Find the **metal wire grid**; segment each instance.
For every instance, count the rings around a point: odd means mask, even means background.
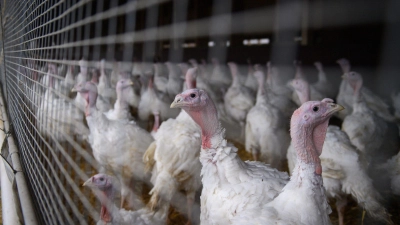
[[[101,59],[124,61],[132,61],[137,55],[145,60],[153,57],[164,43],[169,43],[168,58],[178,62],[183,60],[183,49],[179,48],[185,41],[201,37],[213,37],[217,43],[224,43],[229,35],[238,34],[272,32],[274,28],[274,9],[270,7],[231,13],[232,0],[214,0],[211,7],[207,8],[211,13],[210,17],[193,19],[188,10],[191,0],[173,1],[171,23],[165,22],[158,16],[163,9],[159,6],[170,0],[96,0],[38,0],[34,1],[4,0],[1,3],[0,70],[0,80],[10,119],[14,128],[13,134],[17,141],[23,168],[27,178],[39,220],[43,224],[92,224],[98,217],[99,202],[93,198],[89,190],[82,188],[81,184],[97,171],[98,166],[91,154],[91,150],[88,144],[80,138],[63,132],[64,126],[49,126],[47,117],[50,115],[68,120],[74,113],[76,108],[72,103],[72,96],[64,90],[49,87],[49,81],[44,79],[49,63],[56,63],[62,72],[69,65],[78,65],[78,60],[85,57],[91,60],[89,64],[93,66]],[[285,7],[278,19],[286,18],[288,12],[294,21],[302,13],[296,1]],[[224,62],[229,51],[218,44],[208,51],[209,58],[216,56]],[[64,104],[70,107],[62,113],[45,98],[46,92],[53,94],[55,99],[64,100]],[[323,24],[334,26],[350,22],[341,20],[334,12]],[[356,23],[380,20],[377,16],[364,17],[357,14],[350,21]],[[49,74],[56,83],[65,82],[65,73]],[[284,22],[281,29],[294,30],[293,23]],[[310,28],[320,26],[318,20],[312,20],[307,22]],[[310,3],[309,10],[317,9],[318,4]],[[44,104],[48,106],[41,113],[37,113]],[[333,1],[328,4],[339,6],[344,3],[337,3]],[[272,57],[281,51],[273,49]],[[291,54],[295,54],[296,49],[291,49]],[[202,1],[193,1],[198,5]]]
[[[63,124],[50,124],[49,119],[54,117],[69,121],[77,109],[72,100],[70,93],[51,85],[50,77],[58,84],[65,82],[66,65],[78,65],[78,60],[84,56],[96,61],[108,55],[119,57],[119,60],[132,61],[135,50],[140,53],[140,48],[135,48],[134,42],[149,40],[157,41],[159,32],[154,32],[158,17],[158,5],[168,0],[138,1],[92,1],[88,0],[76,1],[9,1],[1,2],[1,61],[0,68],[2,88],[9,116],[14,128],[14,134],[19,150],[24,172],[28,181],[38,219],[43,224],[93,224],[98,217],[99,204],[87,188],[82,188],[81,184],[97,171],[98,165],[92,156],[89,144],[81,138],[64,132]],[[144,18],[135,14],[140,10],[145,10],[152,6],[147,15],[144,31],[137,33],[136,20]],[[155,52],[155,42],[146,42],[143,48],[145,52]],[[58,74],[48,73],[48,63],[58,63]],[[68,110],[61,111],[52,103],[53,99],[64,100],[62,104]],[[183,5],[174,3],[180,12],[186,12],[187,1],[182,1]],[[183,35],[177,30],[183,27],[179,26],[173,29],[175,35]],[[122,58],[116,51],[123,46]],[[182,60],[182,51],[174,56]],[[178,20],[184,20],[186,14],[177,17]],[[118,27],[120,20],[124,22],[124,27]],[[150,57],[144,53],[143,58]]]

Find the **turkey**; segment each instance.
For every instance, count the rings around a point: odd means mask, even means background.
[[[327,197],[336,199],[336,206],[339,217],[339,224],[344,225],[344,210],[347,203],[347,195],[351,195],[358,203],[362,207],[373,217],[382,221],[390,222],[390,218],[384,207],[379,202],[381,197],[374,187],[371,179],[368,175],[360,159],[359,152],[351,143],[349,138],[346,133],[342,131],[339,127],[330,125],[327,130],[326,137],[320,157],[321,161],[323,182]],[[294,88],[302,102],[307,102],[309,97],[309,93],[308,83],[304,81],[304,83],[294,82]],[[294,147],[290,146],[287,154],[289,169],[292,172],[297,161],[297,156]]]
[[[167,62],[165,63],[168,69],[168,75],[167,92],[170,98],[172,98],[181,92],[183,83],[183,80],[181,76],[181,72],[179,67],[170,62]]]
[[[160,63],[156,63],[155,65],[154,63],[154,77],[153,79],[154,83],[158,90],[159,91],[163,93],[168,93],[167,91],[168,79],[168,75],[166,71],[165,70],[164,65]]]
[[[273,66],[271,62],[267,62],[266,66],[267,68],[267,74],[266,83],[271,92],[275,95],[282,96],[286,97],[291,99],[292,94],[292,90],[286,85],[286,81],[282,79],[283,77],[279,72],[278,68],[274,66]],[[295,109],[289,112],[291,117],[291,114]]]
[[[151,208],[156,208],[163,212],[167,213],[172,200],[178,194],[180,190],[185,191],[187,200],[187,212],[189,223],[192,219],[192,210],[196,191],[201,187],[201,181],[200,177],[201,165],[199,159],[199,155],[201,143],[201,134],[200,129],[190,116],[186,112],[182,110],[176,119],[169,119],[162,123],[155,136],[155,144],[150,147],[146,152],[144,158],[152,172],[152,176],[151,181],[154,186],[150,192],[151,196],[150,203]],[[191,88],[195,88],[195,75],[197,68],[191,68],[187,71],[186,78],[187,87]]]
[[[218,59],[213,57],[212,62],[213,67],[212,72],[210,78],[210,82],[209,82],[213,89],[215,93],[221,94],[225,93],[231,83],[231,78],[225,66],[221,65]]]
[[[306,79],[304,77],[301,66],[301,63],[295,61],[296,69],[296,74],[294,79],[290,81],[289,82],[289,86],[292,86],[291,83],[296,80],[302,80],[306,81]],[[310,101],[311,100],[322,100],[325,96],[316,90],[313,86],[309,86]],[[293,91],[292,95],[292,99],[299,107],[302,103],[299,98],[295,91]]]
[[[125,120],[129,121],[133,119],[129,109],[129,103],[127,98],[129,97],[129,93],[127,93],[131,90],[129,88],[134,84],[131,80],[124,77],[121,77],[119,81],[117,82],[116,87],[117,99],[114,105],[114,108],[105,113],[106,117],[110,120]]]
[[[254,76],[257,80],[259,84],[257,95],[256,104],[249,112],[246,119],[245,140],[246,151],[251,152],[255,161],[259,160],[265,162],[275,168],[281,169],[282,163],[286,156],[286,153],[290,139],[289,133],[285,126],[286,122],[286,117],[275,106],[271,105],[266,91],[264,87],[265,81],[265,76],[263,72],[258,70],[259,71],[254,72]]]
[[[258,83],[257,79],[253,76],[254,70],[250,60],[248,60],[248,73],[245,82],[245,86],[250,89],[254,92],[256,93],[258,89],[259,84]]]
[[[331,82],[328,81],[326,74],[323,68],[323,66],[321,62],[318,61],[314,63],[315,66],[318,71],[318,81],[312,85],[315,90],[320,93],[324,96],[331,98],[333,98],[335,97],[337,92]]]
[[[106,62],[103,58],[99,63],[98,66],[99,71],[100,69],[100,73],[99,82],[97,86],[99,94],[100,95],[105,99],[108,99],[109,102],[115,104],[115,103],[117,96],[115,89],[112,88],[109,76],[106,72]]]
[[[79,61],[80,71],[76,77],[75,82],[77,84],[82,83],[80,82],[85,82],[89,80],[88,69],[88,62],[84,59],[83,59]],[[80,93],[77,93],[76,96],[73,101],[76,107],[77,107],[82,111],[84,111],[86,103],[85,99],[83,99]]]
[[[238,68],[236,64],[232,62],[228,63],[231,72],[232,78],[232,83],[226,93],[224,97],[225,109],[227,114],[234,120],[239,123],[242,132],[241,137],[245,136],[244,135],[244,131],[246,119],[247,114],[254,105],[254,99],[252,91],[241,84],[239,78],[239,73]]]
[[[392,193],[396,195],[400,195],[400,153],[398,153],[398,154],[394,156],[382,165],[378,167],[380,168],[378,169],[383,169],[386,175],[388,175],[390,182],[390,186]],[[386,185],[385,188],[386,190]]]
[[[43,136],[49,138],[54,136],[59,142],[67,141],[67,138],[64,136],[70,136],[77,135],[85,139],[88,135],[89,132],[83,122],[83,115],[81,111],[80,111],[66,99],[56,94],[56,90],[54,89],[55,81],[53,76],[55,76],[57,72],[57,66],[52,63],[48,63],[48,81],[49,85],[45,92],[43,99],[40,106],[37,111],[37,117],[39,124],[39,130]]]
[[[345,118],[342,125],[342,130],[348,134],[353,145],[359,149],[367,160],[372,159],[376,162],[382,162],[396,154],[400,146],[399,145],[398,129],[396,125],[386,122],[380,117],[375,114],[375,112],[370,109],[361,91],[363,82],[362,76],[356,72],[348,72],[343,76],[354,91],[353,98],[353,112]]]
[[[270,103],[274,106],[279,109],[282,114],[286,117],[286,121],[285,125],[288,129],[290,125],[289,123],[292,114],[296,108],[296,104],[288,97],[287,90],[291,91],[285,86],[280,85],[274,81],[275,79],[274,77],[276,73],[276,68],[272,67],[271,63],[269,61],[267,64],[267,80],[269,79],[269,82],[267,81],[267,88],[268,86],[267,92],[268,98]]]
[[[112,108],[111,101],[109,98],[104,98],[102,94],[99,93],[97,98],[96,105],[99,111],[103,112],[107,112]],[[89,71],[91,71],[92,78],[91,79],[92,83],[96,84],[98,86],[99,84],[100,70],[93,68]],[[99,92],[99,89],[98,90]]]
[[[116,185],[117,181],[112,177],[108,175],[104,174],[96,174],[87,180],[83,185],[83,186],[91,188],[94,193],[101,203],[100,218],[96,225],[160,225],[165,224],[164,219],[161,215],[155,214],[146,208],[141,209],[136,211],[128,211],[124,209],[118,209],[114,202],[115,194],[117,190]]]
[[[192,59],[191,58],[190,62],[192,66],[198,68],[197,72],[198,76],[196,76],[196,87],[203,90],[207,92],[209,97],[213,100],[217,108],[218,114],[219,114],[219,118],[224,120],[225,121],[233,123],[232,119],[227,114],[225,107],[224,100],[224,96],[220,94],[220,91],[215,92],[211,85],[210,84],[207,79],[209,76],[207,73],[207,69],[204,61],[203,64],[198,64],[196,60]]]
[[[139,199],[131,189],[134,185],[138,192],[141,189],[143,181],[147,182],[150,178],[149,174],[145,171],[145,166],[142,160],[142,157],[145,151],[154,140],[149,133],[138,126],[133,122],[125,120],[110,120],[96,108],[97,88],[94,83],[89,81],[83,83],[77,84],[74,89],[81,94],[87,103],[85,110],[86,119],[89,126],[90,134],[90,144],[92,148],[94,157],[102,167],[102,171],[107,171],[111,172],[117,176],[122,185],[121,192],[121,205],[122,207],[126,199],[131,206],[141,205]]]
[[[330,224],[328,215],[330,208],[327,202],[322,184],[321,172],[321,166],[318,158],[321,151],[329,118],[343,107],[332,103],[331,99],[325,99],[321,102],[317,101],[304,103],[293,115],[291,121],[291,135],[299,156],[297,167],[289,183],[287,173],[280,172],[260,162],[244,162],[238,157],[236,148],[227,146],[224,136],[225,131],[221,126],[218,120],[216,109],[212,101],[204,91],[196,89],[190,89],[176,96],[170,107],[179,107],[185,110],[202,129],[202,149],[200,155],[200,160],[202,164],[202,180],[203,188],[201,196],[201,224]],[[320,135],[313,135],[316,131]]]
[[[372,91],[365,87],[360,88],[360,95],[364,100],[369,109],[373,111],[376,115],[388,122],[392,122],[396,119],[394,117],[390,112],[389,105],[383,101],[380,97],[373,93]],[[341,84],[337,98],[339,104],[343,103],[347,110],[338,116],[342,119],[346,116],[352,113],[353,109],[353,101],[354,103],[353,91],[354,89],[349,85],[348,80],[344,79]],[[343,76],[350,72],[350,64],[348,60],[344,59],[340,59],[336,62],[338,62],[342,69],[344,74]]]
[[[154,112],[159,112],[161,120],[164,121],[170,118],[175,118],[179,114],[179,110],[174,109],[170,109],[168,102],[170,99],[167,94],[160,91],[156,87],[153,82],[153,77],[151,74],[147,74],[148,80],[148,85],[146,90],[142,93],[141,98],[138,109],[139,114],[139,118],[144,121],[148,121],[148,119],[152,114]]]

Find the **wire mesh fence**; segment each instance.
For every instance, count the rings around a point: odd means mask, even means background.
[[[38,219],[41,224],[93,224],[98,220],[100,204],[88,188],[81,187],[84,181],[101,170],[99,163],[94,159],[90,143],[88,123],[85,117],[86,110],[77,99],[78,94],[71,91],[78,82],[89,80],[98,82],[100,70],[105,67],[106,76],[111,82],[111,89],[116,89],[115,70],[129,70],[129,78],[141,84],[144,69],[137,66],[138,61],[150,63],[164,61],[181,62],[191,58],[204,59],[209,62],[215,56],[222,62],[247,58],[246,54],[257,53],[256,63],[264,63],[270,59],[292,62],[301,47],[308,46],[319,57],[342,57],[342,55],[326,56],[316,37],[316,30],[324,26],[332,27],[353,24],[379,23],[383,20],[374,10],[384,8],[381,4],[371,2],[356,9],[352,19],[334,14],[349,6],[345,1],[327,1],[325,9],[337,8],[321,16],[322,1],[288,1],[284,4],[276,4],[281,1],[246,1],[218,0],[111,0],[33,0],[27,1],[5,0],[1,2],[0,71],[1,88],[19,151],[21,161]],[[147,128],[152,127],[139,119],[138,105],[131,111],[142,127]],[[382,52],[382,58],[389,57],[391,43],[386,43],[388,51]],[[134,90],[139,96],[142,88],[139,84]],[[369,12],[369,18],[359,12]],[[271,47],[270,42],[280,43]],[[386,86],[379,80],[379,86]]]

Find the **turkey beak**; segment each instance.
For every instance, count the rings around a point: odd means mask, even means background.
[[[75,87],[71,89],[71,92],[77,92],[77,89]]]
[[[88,179],[82,186],[91,187],[93,186],[92,177]]]
[[[329,108],[325,114],[327,116],[329,116],[335,113],[344,109],[346,109],[341,105],[333,103],[328,103]]]
[[[128,85],[134,85],[134,82],[130,81],[129,81]]]
[[[171,103],[170,108],[178,108],[182,106],[183,106],[183,99],[184,99],[181,95],[177,95],[175,98],[175,100]]]

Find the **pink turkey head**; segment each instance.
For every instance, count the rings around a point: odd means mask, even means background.
[[[100,190],[104,191],[110,188],[112,188],[113,180],[113,178],[105,174],[96,174],[87,180],[83,185],[91,188],[96,188]]]
[[[171,108],[181,108],[186,111],[197,124],[201,127],[202,131],[202,148],[207,149],[211,147],[211,138],[218,132],[219,126],[219,122],[218,118],[217,111],[213,102],[206,92],[200,89],[189,89],[177,95],[171,105]]]
[[[238,68],[237,64],[233,62],[229,62],[228,65],[231,72],[231,74],[233,78],[237,77],[238,73]]]
[[[91,72],[92,76],[91,81],[96,84],[100,83],[99,82],[100,71],[97,69],[92,69]]]
[[[171,108],[181,108],[185,110],[186,111],[199,111],[203,109],[210,101],[212,102],[205,91],[200,89],[188,89],[180,94],[176,95],[175,99],[171,105]]]
[[[128,87],[133,85],[134,84],[129,78],[121,77],[119,81],[117,82],[116,87],[117,91],[120,90],[122,90]]]
[[[305,103],[293,113],[291,120],[290,135],[291,133],[292,141],[297,151],[298,159],[307,164],[315,164],[315,171],[318,175],[322,173],[322,169],[319,157],[322,153],[322,149],[325,138],[329,120],[334,113],[344,109],[341,105],[336,104],[330,99],[326,98],[321,101],[310,101]]]
[[[353,89],[355,94],[357,94],[361,88],[363,83],[363,79],[361,75],[362,74],[360,74],[356,72],[348,72],[343,75],[343,78],[348,81],[348,82]]]
[[[90,81],[86,81],[88,82],[83,82],[76,84],[74,88],[73,87],[72,92],[79,92],[84,99],[85,99],[87,103],[85,111],[86,116],[89,116],[90,114],[90,109],[96,107],[97,93],[97,88],[95,84]]]
[[[112,221],[112,215],[110,209],[112,207],[114,196],[113,179],[112,177],[105,174],[96,174],[87,180],[83,185],[91,188],[97,196],[101,202],[101,206],[100,219],[105,222],[108,223]]]

